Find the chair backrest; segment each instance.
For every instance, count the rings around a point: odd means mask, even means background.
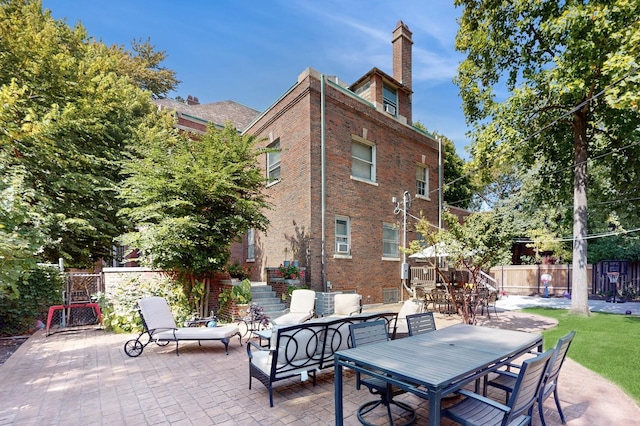
[[[315,305],[315,291],[307,289],[297,289],[292,292],[289,312],[294,313],[310,313],[314,311]]]
[[[381,320],[369,321],[351,324],[349,326],[352,348],[353,347],[389,340],[386,323],[382,318]]]
[[[406,316],[408,327],[408,332],[410,336],[424,333],[429,332],[436,330],[436,326],[433,314],[433,312],[422,312],[424,313],[412,314]]]
[[[416,299],[410,299],[405,301],[398,314],[398,319],[404,319],[408,315],[423,312],[424,302],[425,301]]]
[[[138,302],[138,306],[143,319],[143,321],[149,331],[157,329],[173,329],[177,327],[167,302],[164,298],[155,296],[142,298]]]
[[[576,333],[575,331],[572,331],[560,339],[559,340],[556,346],[553,358],[551,359],[546,379],[546,383],[555,382],[560,372],[560,370],[563,364],[572,341]]]
[[[524,361],[522,365],[512,393],[507,405],[512,409],[503,423],[509,425],[510,421],[524,414],[528,414],[532,408],[538,396],[539,389],[543,382],[551,358],[555,350],[551,349],[542,354]]]
[[[361,295],[354,293],[343,293],[339,294],[334,294],[334,315],[345,315],[347,316],[355,314],[360,313],[362,309],[361,300]]]

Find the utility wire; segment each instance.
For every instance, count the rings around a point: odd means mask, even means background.
[[[506,152],[515,150],[529,140],[537,136],[563,119],[577,111],[590,102],[598,98],[611,88],[616,86],[628,78],[633,74],[639,71],[640,67],[635,67],[627,73],[617,80],[608,85],[599,92],[586,99],[560,116],[533,133],[523,138],[520,143],[518,143],[508,148]],[[487,167],[487,163],[484,164],[449,182],[447,182],[442,186],[450,185],[475,173]],[[430,193],[438,192],[440,188],[431,191]]]

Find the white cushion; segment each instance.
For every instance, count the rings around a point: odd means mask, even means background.
[[[357,294],[346,293],[344,294],[334,294],[334,316],[347,316],[359,313],[361,308],[361,295]]]
[[[161,297],[152,296],[141,299],[137,302],[145,322],[149,330],[160,329],[164,328],[167,329],[173,329],[177,327],[168,304],[165,299]]]
[[[229,338],[235,335],[240,331],[237,325],[228,325],[230,326],[212,327],[192,327],[178,328],[174,330],[168,330],[154,333],[153,338],[157,340],[173,341],[174,340],[220,340],[224,338]]]
[[[312,317],[312,313],[308,312],[304,313],[296,312],[291,312],[286,314],[285,314],[272,320],[272,323],[276,325],[290,325],[299,324],[304,322],[308,320]]]

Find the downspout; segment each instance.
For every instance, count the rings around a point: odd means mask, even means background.
[[[321,114],[321,178],[321,273],[322,287],[324,292],[328,291],[327,285],[326,268],[326,216],[326,163],[325,128],[325,78],[324,74],[321,74],[321,106],[320,110]]]
[[[440,136],[438,139],[438,229],[442,230],[442,215],[443,193],[442,187],[443,183],[443,175],[442,152],[442,139]]]

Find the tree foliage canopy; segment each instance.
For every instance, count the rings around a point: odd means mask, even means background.
[[[638,215],[637,202],[627,202],[640,196],[640,180],[637,174],[640,164],[640,122],[638,95],[640,86],[639,65],[640,4],[635,0],[556,1],[552,0],[456,0],[455,5],[464,7],[455,47],[468,55],[460,66],[457,78],[467,119],[475,126],[471,151],[476,177],[483,183],[506,181],[517,184],[512,190],[521,190],[526,179],[530,207],[551,204],[569,206],[562,214],[565,235],[573,234],[574,291],[579,297],[572,298],[572,303],[586,302],[587,227],[607,226],[600,219],[612,210],[627,223],[637,223]],[[599,210],[587,209],[587,197],[600,201],[618,201]]]
[[[173,271],[185,279],[200,278],[220,269],[228,262],[230,244],[252,228],[265,231],[268,223],[263,211],[269,206],[262,191],[266,181],[257,164],[257,156],[261,152],[255,148],[255,137],[241,136],[230,123],[223,130],[211,126],[199,140],[192,140],[165,125],[161,133],[151,130],[147,144],[137,147],[137,157],[130,160],[125,167],[126,178],[121,194],[127,205],[122,214],[138,225],[140,231],[127,234],[124,239],[127,244],[140,250],[143,259],[152,266],[167,271]]]
[[[127,223],[117,215],[121,202],[116,196],[120,179],[121,160],[131,144],[141,144],[139,126],[146,126],[148,116],[154,109],[148,89],[161,94],[172,88],[176,81],[172,73],[158,67],[164,54],[154,52],[149,44],[134,44],[135,55],[120,48],[111,48],[90,38],[81,24],[71,28],[64,22],[53,19],[49,11],[43,11],[40,1],[22,0],[1,0],[0,5],[0,116],[0,190],[11,191],[14,202],[1,205],[3,216],[13,218],[3,229],[17,232],[25,259],[37,255],[40,260],[56,262],[62,256],[70,266],[85,266],[100,258],[109,258],[114,239],[127,228]],[[4,238],[0,252],[8,247]]]

